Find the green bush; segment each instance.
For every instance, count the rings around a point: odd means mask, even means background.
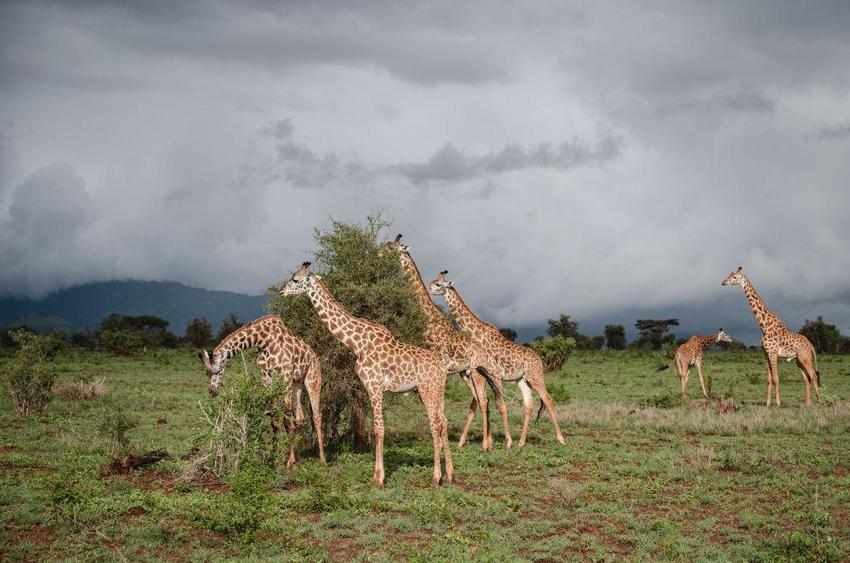
[[[651,407],[664,409],[680,407],[684,405],[684,402],[680,394],[669,393],[651,397],[649,397],[641,401],[640,405],[643,407]]]
[[[229,476],[226,481],[230,488],[228,492],[215,500],[211,507],[206,507],[195,515],[194,520],[203,528],[212,532],[225,534],[244,543],[252,542],[256,531],[262,523],[270,503],[268,491],[273,479],[273,472],[264,465],[251,461]]]
[[[118,355],[131,355],[141,351],[145,344],[139,332],[122,329],[116,330],[106,329],[99,332],[99,341],[101,348],[111,353]]]
[[[128,455],[130,448],[130,440],[127,434],[138,425],[138,421],[134,416],[127,414],[121,407],[109,406],[101,413],[95,427],[96,431],[110,457],[121,456]]]
[[[569,337],[556,336],[539,339],[532,342],[531,346],[540,357],[547,372],[559,370],[576,348],[576,339]]]
[[[42,415],[46,414],[47,407],[53,396],[52,390],[56,372],[53,361],[60,347],[55,339],[41,337],[25,329],[11,331],[10,336],[16,349],[13,359],[7,363],[2,372],[2,381],[12,398],[19,416],[26,417],[32,413]]]
[[[225,373],[218,397],[208,397],[199,403],[202,419],[205,423],[202,430],[193,440],[197,453],[191,461],[189,467],[190,473],[211,473],[219,477],[231,474],[247,464],[270,466],[274,464],[276,454],[270,415],[277,412],[281,421],[281,434],[285,435],[282,422],[281,401],[284,391],[282,382],[277,378],[269,389],[262,385],[260,376],[244,369],[235,360]]]
[[[321,275],[324,284],[337,301],[353,315],[383,325],[399,340],[416,345],[422,344],[426,320],[415,299],[412,288],[395,253],[379,253],[389,223],[372,215],[365,224],[352,224],[333,221],[329,230],[316,229],[315,237],[318,248],[312,260],[312,270]],[[341,442],[344,437],[352,441],[355,449],[366,449],[368,436],[366,421],[369,405],[364,387],[354,372],[355,357],[345,346],[338,342],[319,320],[307,296],[281,297],[276,287],[271,287],[269,310],[284,319],[289,329],[303,339],[319,356],[322,368],[321,404],[325,439],[328,443]]]

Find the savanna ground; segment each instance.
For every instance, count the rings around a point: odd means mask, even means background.
[[[380,492],[371,484],[373,454],[332,449],[328,467],[320,466],[305,429],[298,468],[274,470],[268,491],[231,481],[229,485],[180,481],[187,454],[200,427],[198,400],[206,395],[206,382],[197,359],[191,351],[164,351],[130,359],[71,352],[59,356],[60,383],[105,377],[108,395],[85,401],[56,397],[46,418],[17,421],[9,397],[0,398],[0,559],[202,560],[225,558],[336,560],[423,560],[700,559],[705,560],[848,559],[850,549],[850,357],[821,356],[824,405],[804,409],[802,377],[792,364],[781,365],[782,409],[764,408],[764,366],[762,353],[710,353],[705,363],[713,394],[735,398],[740,410],[719,415],[715,403],[676,405],[678,380],[672,368],[656,375],[659,356],[611,352],[577,352],[560,372],[547,375],[567,443],[558,446],[545,415],[531,430],[528,447],[506,451],[497,413],[492,411],[497,448],[488,454],[480,449],[480,419],[476,419],[471,444],[453,452],[457,475],[454,485],[430,486],[431,443],[421,406],[413,395],[388,400],[386,445],[387,487]],[[140,424],[129,434],[134,452],[166,447],[173,458],[123,477],[102,474],[110,456],[96,429],[108,408],[132,412]],[[451,439],[458,436],[469,403],[466,389],[455,375],[447,388]],[[515,441],[520,431],[520,398],[515,384],[507,384],[510,418]],[[695,372],[688,387],[693,400],[700,396]],[[243,369],[237,359],[229,370]]]

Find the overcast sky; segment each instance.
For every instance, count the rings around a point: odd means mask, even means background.
[[[722,326],[750,342],[758,332],[741,290],[719,284],[739,264],[768,303],[793,328],[818,314],[850,332],[850,2],[721,1],[517,2],[179,2],[177,7],[143,2],[5,2],[0,5],[0,295],[41,295],[73,284],[118,278],[167,279],[203,287],[259,294],[311,254],[313,229],[335,219],[357,221],[380,208],[410,245],[426,278],[446,267],[461,293],[487,320],[519,328],[568,312],[592,333],[608,321],[631,323],[638,316],[679,316],[683,334]]]

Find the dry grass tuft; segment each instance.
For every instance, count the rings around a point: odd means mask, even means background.
[[[70,398],[76,400],[89,400],[95,397],[103,396],[107,394],[105,386],[105,377],[91,382],[86,382],[82,380],[76,383],[58,385],[54,387],[53,392],[56,395]]]

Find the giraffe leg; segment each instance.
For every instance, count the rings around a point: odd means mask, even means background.
[[[690,366],[686,364],[681,363],[677,363],[677,368],[679,373],[681,388],[681,393],[683,401],[687,400],[686,391],[686,387],[689,376]]]
[[[289,457],[287,461],[287,468],[291,468],[296,464],[297,458],[295,448],[297,424],[297,410],[294,405],[295,398],[299,396],[298,392],[293,393],[293,386],[291,382],[288,382],[284,403],[284,421],[287,433],[290,449]]]
[[[772,375],[771,360],[770,356],[766,354],[766,361],[767,383],[767,389],[766,406],[770,407],[772,396]],[[775,358],[773,361],[775,362]]]
[[[506,406],[501,388],[499,389],[499,395],[496,399],[496,402],[503,424],[506,442],[506,449],[510,449],[512,445],[512,439],[509,426]],[[500,381],[498,385],[502,385]]]
[[[448,421],[445,415],[444,402],[444,393],[439,396],[438,408],[441,424],[441,440],[444,454],[446,471],[446,480],[449,484],[453,482],[454,471],[450,449],[450,446],[448,436]]]
[[[528,383],[525,379],[520,379],[518,383],[522,396],[524,413],[523,414],[523,424],[518,447],[521,448],[525,445],[531,414],[533,410],[532,397],[531,389]]]
[[[384,478],[385,474],[384,470],[383,457],[384,424],[383,415],[383,393],[379,390],[370,393],[370,400],[373,413],[373,425],[375,437],[375,467],[373,479],[376,486],[381,489],[384,487]]]
[[[482,414],[482,430],[483,434],[482,441],[482,448],[486,451],[492,450],[493,439],[492,438],[489,417],[489,408],[486,387],[486,382],[483,376],[474,371],[471,376],[473,388],[473,392],[478,399],[478,403]]]
[[[555,411],[553,402],[546,389],[544,380],[541,376],[540,378],[536,378],[530,383],[533,389],[538,393],[546,408],[556,433],[556,438],[560,444],[566,443],[561,432]]]
[[[819,404],[819,388],[818,379],[812,363],[810,359],[802,360],[798,355],[797,363],[806,384],[806,405],[811,406],[810,395],[810,385],[814,385],[817,403]]]
[[[708,399],[708,395],[706,390],[702,373],[701,368],[701,360],[697,361],[696,366],[697,372],[699,376],[700,383],[704,397]]]
[[[462,448],[466,443],[468,435],[470,429],[479,405],[478,396],[471,377],[467,371],[466,373],[461,376],[464,382],[470,390],[472,394],[472,399],[470,404],[467,418],[461,435],[458,441],[458,448]]]
[[[436,393],[432,391],[425,393],[420,388],[420,398],[426,411],[432,436],[434,458],[433,462],[432,485],[439,485],[442,479],[441,462],[441,455],[444,450],[443,437],[443,432],[444,428],[443,423],[444,416],[440,411],[438,398]]]
[[[774,354],[766,354],[767,360],[768,392],[767,401],[767,406],[770,406],[771,402],[771,387],[775,388],[776,407],[780,406],[778,383],[778,373],[777,356]]]
[[[320,406],[321,378],[319,369],[317,366],[315,369],[311,368],[305,379],[305,384],[310,402],[314,426],[316,433],[321,464],[326,464],[326,460],[324,448],[322,421],[322,415]]]

